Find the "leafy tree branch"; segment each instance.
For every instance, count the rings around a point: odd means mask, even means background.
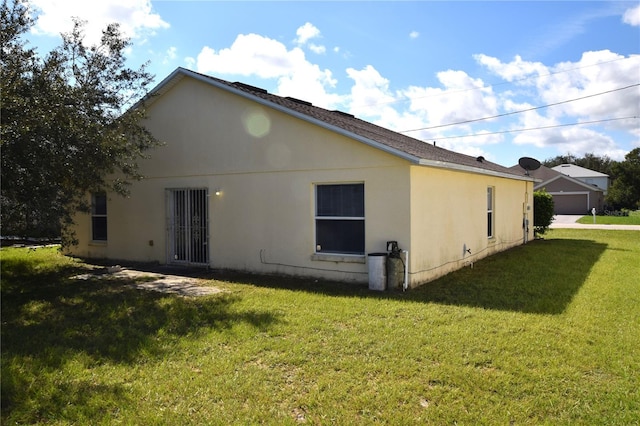
[[[131,41],[123,37],[117,24],[111,24],[104,30],[99,44],[87,47],[84,42],[83,21],[75,20],[71,32],[62,35],[62,44],[41,59],[24,39],[33,24],[29,11],[29,4],[24,0],[4,0],[0,11],[1,71],[1,125],[2,235],[53,237],[62,236],[65,243],[72,243],[75,237],[68,231],[76,213],[90,209],[87,193],[104,192],[126,195],[131,181],[141,179],[137,162],[160,142],[140,123],[145,116],[144,104],[133,104],[134,100],[144,98],[154,77],[147,72],[147,63],[135,70],[127,67],[125,52]]]

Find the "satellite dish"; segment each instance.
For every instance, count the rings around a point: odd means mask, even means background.
[[[518,160],[519,164],[522,168],[526,170],[526,175],[529,175],[529,171],[533,170],[537,170],[541,165],[541,163],[537,160],[533,158],[527,157],[523,157]]]

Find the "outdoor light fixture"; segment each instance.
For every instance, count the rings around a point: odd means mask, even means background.
[[[222,195],[222,190],[219,188],[215,190],[215,195],[218,196]]]

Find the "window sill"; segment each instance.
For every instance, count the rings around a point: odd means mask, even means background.
[[[107,246],[107,241],[105,240],[91,240],[89,243],[90,246]]]
[[[336,254],[320,253],[316,253],[311,256],[311,260],[316,261],[327,261],[339,263],[365,263],[365,255],[346,255]]]

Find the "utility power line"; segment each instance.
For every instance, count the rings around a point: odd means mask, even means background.
[[[502,134],[520,132],[539,130],[580,125],[595,124],[599,123],[616,121],[632,119],[638,119],[638,116],[630,116],[626,117],[622,117],[588,121],[580,122],[559,124],[557,125],[543,126],[532,128],[517,129],[500,131],[454,136],[439,137],[437,140],[451,139],[482,136],[498,134]]]
[[[598,93],[568,100],[545,105],[525,109],[491,116],[474,119],[460,121],[451,123],[425,127],[409,130],[401,131],[398,133],[408,133],[423,130],[430,130],[440,128],[488,120],[502,117],[527,112],[537,110],[585,99],[624,90],[635,87],[640,86],[640,83],[636,83],[631,85]]]

